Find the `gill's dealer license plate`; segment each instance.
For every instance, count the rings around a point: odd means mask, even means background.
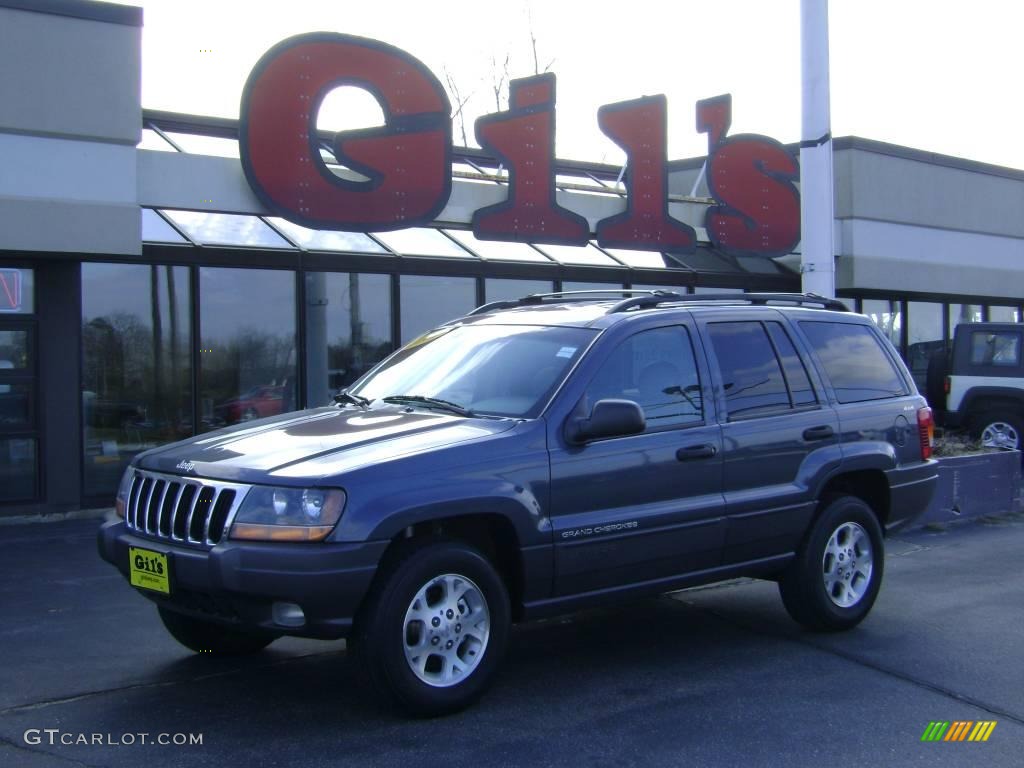
[[[129,547],[129,556],[130,582],[133,586],[160,592],[166,594],[170,594],[169,564],[167,555],[142,548]]]

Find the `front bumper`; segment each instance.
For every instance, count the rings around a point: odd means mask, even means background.
[[[915,520],[927,510],[936,489],[938,481],[938,461],[931,459],[913,465],[900,467],[886,472],[890,490],[890,512],[886,527],[888,534],[904,528]]]
[[[129,547],[140,547],[167,555],[171,572],[171,595],[144,589],[137,590],[162,607],[224,624],[263,629],[274,633],[328,639],[347,637],[355,615],[372,582],[388,541],[293,544],[225,541],[209,549],[184,546],[175,542],[140,536],[129,530],[122,520],[103,524],[98,534],[99,555],[119,569],[125,577],[129,576]],[[298,627],[275,623],[272,608],[275,602],[298,604],[304,612],[305,623]]]

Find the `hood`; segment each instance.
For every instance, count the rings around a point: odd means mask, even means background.
[[[358,465],[371,455],[377,460],[415,453],[500,433],[514,426],[516,420],[468,418],[442,412],[403,406],[387,406],[364,411],[353,407],[325,407],[254,421],[205,434],[149,451],[139,456],[137,464],[144,469],[181,475],[247,482],[266,482],[289,477],[294,485],[296,480],[322,476],[329,465]],[[333,461],[343,456],[348,460],[341,462]]]

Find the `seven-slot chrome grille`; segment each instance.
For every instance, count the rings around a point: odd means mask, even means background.
[[[213,546],[222,540],[249,486],[205,479],[180,477],[135,469],[126,504],[126,522],[129,529],[145,535],[176,542]]]

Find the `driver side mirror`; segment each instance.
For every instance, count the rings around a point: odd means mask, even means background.
[[[642,409],[635,401],[620,399],[602,399],[595,403],[589,417],[571,416],[566,424],[566,438],[570,443],[581,444],[594,439],[629,435],[641,432],[646,428],[646,420]]]

